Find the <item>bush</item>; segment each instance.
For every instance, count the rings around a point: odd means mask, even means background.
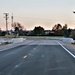
[[[75,41],[75,31],[74,29],[71,33],[70,37],[74,39]]]
[[[6,31],[2,31],[1,36],[5,36],[6,35]]]

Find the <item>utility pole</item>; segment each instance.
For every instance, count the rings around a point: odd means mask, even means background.
[[[13,17],[14,19],[13,14],[12,12],[11,21],[11,26],[13,26]]]
[[[5,17],[4,17],[6,21],[6,31],[8,35],[8,24],[7,19],[8,21],[8,16],[9,14],[8,13],[4,13]]]

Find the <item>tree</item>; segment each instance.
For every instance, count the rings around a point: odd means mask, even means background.
[[[20,23],[16,22],[13,22],[15,23],[11,26],[15,29],[17,26],[19,29],[19,30],[24,28]]]
[[[57,24],[56,26],[55,24],[52,30],[54,31],[58,31],[62,30],[62,25],[61,24]]]
[[[63,27],[64,30],[67,30],[68,27],[66,23]]]
[[[53,32],[54,30],[54,35],[62,35],[62,25],[61,24],[58,24],[54,25],[54,26],[52,30]]]
[[[69,25],[65,24],[62,29],[63,36],[68,37],[70,36],[71,31],[70,27],[68,30],[68,26]]]
[[[43,35],[44,33],[44,28],[40,26],[36,27],[35,27],[33,31],[33,34],[36,35]]]
[[[67,24],[65,24],[62,29],[63,36],[68,37],[67,26]]]
[[[2,35],[2,31],[0,27],[0,37]]]
[[[71,33],[70,37],[74,39],[75,41],[75,30],[72,30]]]
[[[18,35],[19,35],[19,31],[22,30],[23,30],[24,27],[19,23],[17,22],[13,22],[15,23],[11,26],[14,28],[15,34],[15,38],[17,34]]]

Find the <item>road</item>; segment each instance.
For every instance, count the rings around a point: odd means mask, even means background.
[[[62,48],[56,40],[35,40],[35,41],[33,40],[32,42],[20,45],[16,47],[6,50],[0,52],[0,75],[75,75],[75,58],[74,58],[67,52]]]

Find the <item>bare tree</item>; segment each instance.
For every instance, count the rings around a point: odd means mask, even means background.
[[[15,32],[15,36],[18,35],[19,35],[19,31],[22,30],[23,30],[24,27],[19,23],[18,22],[14,22],[12,26],[13,27]]]

